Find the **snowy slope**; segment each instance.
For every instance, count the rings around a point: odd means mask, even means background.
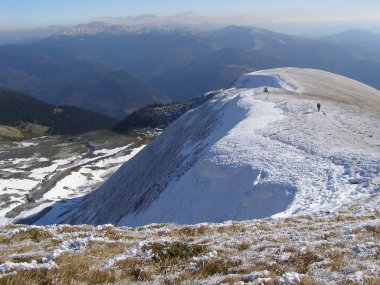
[[[184,115],[172,125],[150,145],[128,162],[96,191],[89,195],[75,211],[60,222],[101,224],[106,223],[135,226],[156,222],[172,222],[188,224],[203,222],[219,222],[232,219],[239,220],[325,211],[332,211],[355,204],[369,198],[371,202],[357,208],[357,212],[378,207],[380,200],[380,131],[378,126],[380,121],[380,92],[356,81],[326,72],[308,69],[284,68],[244,74],[236,83],[235,87],[221,92],[210,101]],[[323,106],[321,112],[316,112],[317,101]],[[269,87],[270,94],[263,93],[263,87]]]

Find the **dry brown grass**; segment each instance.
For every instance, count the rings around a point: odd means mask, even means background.
[[[112,226],[108,226],[104,231],[105,231],[105,237],[106,237],[112,240],[118,240],[127,238],[129,237],[124,234],[126,233],[121,231],[116,227]]]
[[[198,265],[198,269],[196,273],[195,274],[197,277],[204,278],[215,275],[216,274],[220,274],[225,275],[231,273],[233,269],[242,264],[242,261],[232,261],[222,258],[219,258],[215,259],[211,259],[204,262],[199,262]]]
[[[379,285],[380,283],[380,277],[371,276],[368,276],[364,277],[364,284],[367,285]]]
[[[253,272],[269,271],[268,277],[273,278],[266,285],[280,284],[280,277],[287,272],[299,272],[301,280],[300,284],[310,285],[314,284],[323,285],[323,275],[334,276],[337,284],[353,284],[344,273],[347,268],[353,272],[361,271],[364,275],[365,284],[380,284],[378,276],[368,277],[374,273],[367,270],[367,264],[376,264],[380,257],[380,248],[377,244],[380,226],[363,226],[364,217],[355,218],[346,213],[341,213],[337,219],[319,217],[289,218],[287,222],[283,220],[271,220],[231,223],[220,225],[181,226],[169,225],[155,225],[133,229],[128,229],[106,226],[101,229],[89,226],[37,227],[26,230],[25,226],[9,226],[0,228],[0,264],[8,261],[17,263],[24,262],[31,263],[33,259],[39,262],[57,248],[60,248],[63,241],[92,237],[101,238],[85,242],[85,246],[78,252],[73,248],[53,260],[60,267],[53,269],[15,270],[17,274],[0,277],[0,284],[118,284],[149,284],[156,280],[160,284],[191,284],[197,282],[207,282],[211,276],[218,275],[220,284],[232,284],[243,280]],[[351,249],[358,244],[364,244],[373,254],[359,256]],[[129,256],[109,268],[104,268],[104,264],[115,258],[126,254]],[[214,257],[196,258],[212,251],[218,251]],[[293,239],[293,233],[299,233],[303,240]],[[280,262],[278,257],[287,255],[288,259]],[[130,251],[131,246],[139,246],[137,251]],[[356,234],[353,239],[343,237],[352,234]],[[307,251],[300,250],[306,245]],[[311,265],[321,261],[325,261],[319,264]],[[143,241],[145,246],[138,245]],[[364,224],[374,224],[372,221]]]
[[[62,243],[62,240],[56,238],[52,238],[48,240],[44,243],[44,247],[46,251],[50,251],[55,248],[60,244]]]
[[[34,260],[41,264],[42,260],[42,257],[44,256],[32,255],[20,255],[18,256],[13,256],[10,261],[16,263],[26,262],[29,263],[33,261]]]
[[[123,279],[127,279],[133,281],[147,281],[152,279],[153,275],[153,262],[139,259],[135,258],[127,258],[125,259],[117,262],[116,267],[121,270],[121,275]]]
[[[319,281],[318,282],[315,278],[308,276],[301,276],[300,279],[299,285],[325,285],[326,283]]]
[[[11,238],[13,243],[14,242],[19,242],[25,240],[31,240],[35,242],[39,242],[44,241],[53,237],[54,235],[49,231],[44,229],[38,228],[32,228],[22,232],[21,232],[14,234]]]
[[[294,246],[284,246],[286,247],[282,248],[282,252],[296,253],[298,251],[296,247]]]
[[[380,225],[374,226],[368,225],[364,227],[364,229],[373,234],[377,237],[380,238]]]
[[[217,233],[221,234],[224,233],[228,233],[226,234],[233,233],[242,233],[246,231],[245,225],[240,223],[232,223],[232,224],[225,226],[219,227],[216,229]]]
[[[334,239],[341,235],[339,232],[335,231],[330,231],[322,233],[320,237],[317,239],[322,240],[327,240]]]
[[[21,131],[13,127],[5,126],[0,126],[0,137],[6,137],[10,138],[19,139],[23,138],[23,135]]]
[[[9,255],[26,253],[33,252],[34,248],[35,250],[35,245],[31,244],[26,244],[28,245],[18,245],[5,247],[2,249],[0,249],[0,255],[6,256]]]
[[[248,249],[249,249],[250,245],[249,243],[243,242],[244,243],[240,243],[236,245],[236,248],[240,251],[244,251]]]
[[[54,277],[49,270],[33,269],[31,270],[26,270],[18,271],[17,274],[13,275],[9,275],[0,279],[0,285],[27,285],[25,284],[32,285],[42,285],[59,284],[63,284],[61,283],[53,283],[54,279]]]
[[[308,273],[309,269],[309,267],[312,263],[319,262],[323,260],[317,255],[313,252],[309,251],[302,253],[297,253],[291,256],[288,260],[284,261],[284,263],[292,269],[288,271],[292,271],[305,274],[306,273]]]
[[[0,245],[6,245],[10,244],[12,240],[11,237],[5,235],[1,235],[0,233]]]
[[[273,228],[265,224],[260,224],[256,225],[256,230],[259,231],[268,232],[274,230]]]
[[[85,254],[89,256],[93,256],[95,258],[99,260],[104,260],[110,258],[119,254],[123,253],[127,247],[125,244],[116,242],[114,242],[92,241],[88,243]]]
[[[176,242],[170,243],[151,243],[143,246],[142,251],[145,252],[151,252],[153,255],[153,260],[159,262],[171,260],[180,260],[187,259],[201,255],[203,253],[207,252],[207,247],[205,246],[180,242]]]
[[[113,270],[102,270],[98,269],[94,266],[96,263],[96,257],[91,257],[82,253],[73,254],[71,253],[64,253],[55,260],[60,269],[51,270],[49,271],[51,275],[55,276],[59,280],[60,284],[76,284],[80,283],[85,284],[102,284],[116,282],[118,277]]]
[[[79,226],[66,226],[60,227],[59,232],[61,233],[65,233],[82,232],[88,232],[93,230],[93,228],[91,226],[87,225],[83,225]]]
[[[339,270],[344,266],[346,265],[346,261],[343,253],[341,252],[343,251],[333,250],[329,255],[330,260],[328,264],[329,267],[334,270]]]
[[[211,231],[214,231],[209,227],[208,227],[201,225],[203,226],[195,227],[189,227],[189,226],[177,228],[171,230],[168,235],[172,237],[182,237],[186,238],[193,237],[198,237],[206,235],[207,233],[211,233]]]

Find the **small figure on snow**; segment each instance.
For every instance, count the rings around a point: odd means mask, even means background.
[[[269,91],[267,87],[265,87],[263,91],[263,93],[267,93],[269,96]]]
[[[318,113],[320,111],[321,105],[322,104],[318,103],[317,104]]]

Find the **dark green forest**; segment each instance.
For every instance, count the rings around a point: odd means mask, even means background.
[[[41,125],[49,127],[48,134],[77,134],[100,129],[111,129],[118,121],[111,117],[77,107],[68,105],[56,106],[41,101],[25,94],[4,88],[0,88],[0,124],[10,126],[16,127],[24,123],[29,123]]]

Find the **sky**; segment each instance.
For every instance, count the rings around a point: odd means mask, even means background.
[[[176,21],[184,21],[197,23],[236,24],[250,25],[273,29],[282,32],[294,34],[305,32],[308,30],[323,33],[323,30],[356,28],[376,29],[380,30],[380,0],[257,0],[235,0],[231,1],[219,0],[0,0],[0,30],[31,29],[53,25],[74,25],[95,20],[116,17],[125,17],[129,19],[143,15],[156,15],[162,18],[175,17]]]

